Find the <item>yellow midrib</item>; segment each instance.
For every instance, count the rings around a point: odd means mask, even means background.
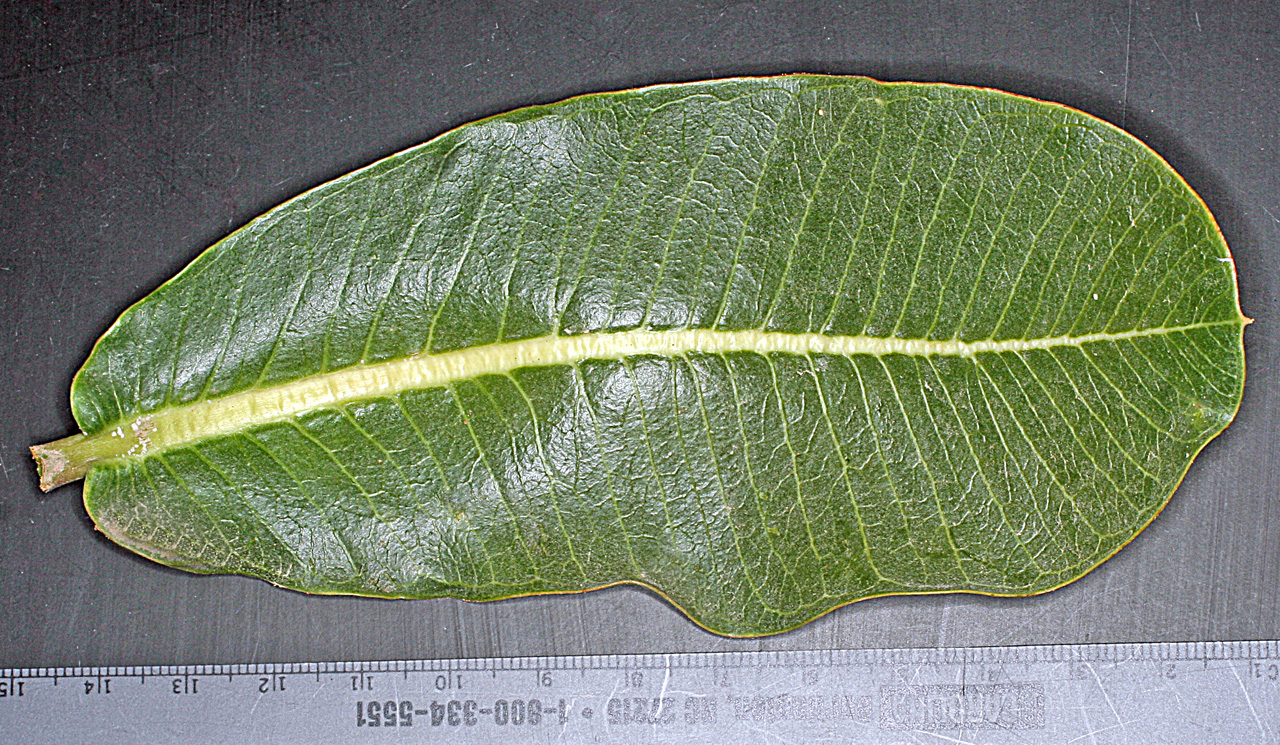
[[[591,359],[607,360],[640,355],[678,356],[689,353],[725,354],[738,352],[842,355],[868,355],[955,356],[971,358],[982,353],[1018,352],[1166,334],[1241,322],[1233,320],[1170,327],[1034,339],[969,342],[771,332],[756,330],[722,331],[701,329],[689,330],[599,332],[568,336],[548,336],[358,365],[289,382],[153,412],[90,436],[77,436],[55,443],[73,462],[84,458],[91,462],[134,457],[240,431],[262,424],[285,420],[310,411],[337,407],[356,400],[392,396],[405,391],[444,386],[451,382],[528,367],[572,364]]]

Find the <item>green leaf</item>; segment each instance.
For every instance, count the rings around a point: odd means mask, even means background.
[[[713,632],[749,636],[787,630],[845,603],[882,594],[956,592],[1019,595],[1047,591],[1078,578],[1126,544],[1161,510],[1199,450],[1234,417],[1244,384],[1243,329],[1231,256],[1205,205],[1165,162],[1126,132],[1067,107],[982,89],[817,75],[711,81],[584,96],[473,122],[299,196],[238,229],[125,314],[100,340],[72,385],[72,411],[85,434],[34,449],[47,488],[87,473],[83,498],[95,522],[113,541],[159,562],[199,572],[243,573],[306,592],[480,600],[636,582],[656,589]]]

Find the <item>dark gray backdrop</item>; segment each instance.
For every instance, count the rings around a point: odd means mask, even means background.
[[[720,650],[1280,638],[1280,517],[1276,355],[1280,225],[1280,11],[1270,2],[955,2],[637,4],[379,2],[10,2],[0,10],[0,586],[0,666],[144,664]],[[719,76],[794,71],[826,72],[984,85],[1063,102],[1124,126],[1164,155],[1204,197],[1220,221],[1239,268],[1244,310],[1258,321],[1247,332],[1249,380],[1239,418],[1200,457],[1164,515],[1117,557],[1068,588],[1030,600],[951,596],[886,598],[848,606],[790,634],[758,640],[728,641],[702,631],[651,593],[633,587],[485,604],[309,597],[245,578],[192,576],[134,557],[95,534],[73,486],[41,496],[25,447],[73,432],[66,391],[75,369],[114,318],[216,240],[263,210],[316,184],[474,118],[578,93]]]

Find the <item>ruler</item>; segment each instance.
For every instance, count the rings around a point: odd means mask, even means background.
[[[0,741],[8,743],[311,743],[777,743],[1145,745],[1280,744],[1280,641],[924,649],[790,651],[218,665],[0,669]]]

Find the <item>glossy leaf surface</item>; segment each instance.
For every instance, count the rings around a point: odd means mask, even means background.
[[[1028,595],[1075,580],[1131,540],[1163,507],[1198,451],[1233,418],[1244,380],[1241,316],[1230,255],[1204,204],[1160,158],[1121,130],[1069,108],[981,89],[810,75],[693,83],[581,97],[472,123],[306,193],[244,226],[123,315],[96,347],[72,386],[72,408],[86,435],[34,449],[50,486],[88,469],[84,500],[97,525],[116,542],[163,563],[196,571],[244,573],[307,592],[483,599],[637,582],[656,588],[711,631],[742,636],[784,631],[850,601],[883,594],[961,591]]]

